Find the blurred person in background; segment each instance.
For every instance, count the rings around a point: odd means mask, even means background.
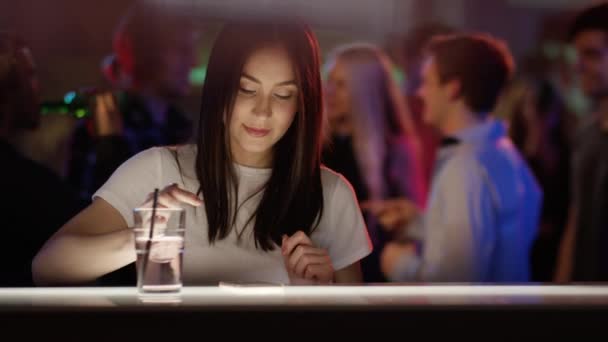
[[[531,254],[531,276],[533,281],[549,282],[553,280],[559,244],[565,228],[570,197],[570,159],[571,149],[570,132],[571,114],[567,111],[566,106],[556,88],[548,80],[535,80],[526,78],[518,81],[513,85],[522,88],[521,95],[515,102],[510,119],[510,136],[532,170],[544,193],[538,236],[534,243]]]
[[[390,242],[385,248],[381,258],[382,271],[393,281],[454,282],[521,282],[529,280],[529,252],[536,235],[542,195],[537,183],[525,162],[508,138],[505,124],[488,116],[512,75],[514,67],[512,55],[504,43],[490,36],[479,34],[436,36],[429,45],[422,73],[422,83],[419,93],[424,103],[424,120],[439,130],[444,137],[435,165],[429,200],[426,208],[423,212],[412,202],[405,200],[371,201],[362,205],[363,209],[375,214],[383,225],[411,239],[409,243]]]
[[[567,227],[561,245],[557,272],[555,280],[559,282],[576,281],[608,281],[608,212],[606,208],[608,204],[608,131],[608,3],[603,2],[584,10],[576,17],[570,29],[569,38],[577,52],[577,69],[582,88],[592,102],[592,112],[581,120],[573,142],[572,163],[572,197]]]
[[[426,22],[418,25],[412,28],[400,42],[397,47],[395,60],[399,62],[405,74],[405,80],[403,89],[407,104],[410,110],[417,133],[421,142],[423,179],[426,189],[430,183],[437,150],[441,139],[439,132],[433,127],[424,121],[422,116],[423,106],[422,102],[417,93],[419,87],[421,82],[420,78],[422,65],[424,60],[424,47],[432,38],[438,35],[453,33],[454,29],[444,24],[436,22]]]
[[[91,194],[104,183],[119,165],[138,152],[154,146],[187,143],[192,131],[191,118],[178,107],[178,102],[190,93],[189,74],[197,59],[196,45],[198,33],[189,17],[175,13],[168,5],[138,0],[122,17],[115,32],[113,42],[113,54],[103,60],[104,74],[115,88],[113,92],[101,92],[93,97],[92,110],[93,114],[88,120],[83,120],[76,130],[71,143],[71,159],[69,163],[68,178],[73,185],[79,189],[83,198],[90,201]]]
[[[147,1],[136,1],[123,16],[115,32],[113,42],[113,55],[104,59],[104,74],[115,88],[111,91],[94,94],[92,98],[92,117],[81,121],[73,136],[68,172],[68,179],[80,192],[82,199],[90,203],[92,194],[103,185],[120,165],[134,155],[151,147],[182,144],[189,141],[193,128],[191,117],[181,110],[177,103],[190,92],[189,73],[197,61],[197,51],[198,31],[188,16],[175,13],[169,4]],[[99,285],[129,285],[134,283],[134,265],[124,267],[97,280]]]
[[[3,246],[0,251],[3,268],[0,274],[0,286],[18,287],[23,286],[33,286],[31,267],[32,258],[48,238],[84,206],[79,202],[76,193],[52,170],[28,158],[19,152],[15,145],[15,141],[20,141],[23,135],[38,128],[40,124],[39,87],[34,61],[30,49],[16,34],[9,32],[0,32],[0,162],[2,166],[2,177],[0,177],[0,187],[4,194],[0,200],[3,216]]]
[[[344,175],[352,185],[359,201],[376,200],[404,197],[423,207],[426,191],[422,173],[420,143],[409,111],[392,76],[393,66],[387,55],[373,45],[359,43],[337,47],[331,54],[326,67],[328,76],[325,86],[326,108],[328,116],[330,140],[326,143],[323,153],[323,162],[330,168]],[[366,220],[375,251],[362,262],[365,282],[381,282],[386,280],[380,271],[379,256],[385,243],[391,239],[378,225],[375,217],[367,215]]]

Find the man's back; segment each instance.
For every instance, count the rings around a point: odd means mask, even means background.
[[[491,121],[471,128],[456,135],[459,144],[441,150],[438,158],[430,205],[425,215],[424,224],[427,243],[426,261],[437,260],[436,266],[429,266],[423,276],[424,280],[490,282],[519,282],[529,280],[529,251],[536,235],[542,196],[541,191],[531,172],[505,133],[505,127],[497,121]]]
[[[538,223],[542,201],[542,193],[531,171],[508,137],[501,137],[491,144],[478,146],[478,160],[488,174],[488,186],[492,189],[496,223],[495,227],[496,239],[487,275],[488,281],[505,282],[529,281],[529,253],[538,229]]]

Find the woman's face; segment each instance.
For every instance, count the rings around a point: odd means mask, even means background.
[[[294,120],[298,102],[298,90],[293,64],[286,50],[279,46],[271,46],[262,48],[254,52],[245,63],[241,76],[239,89],[236,98],[229,125],[229,132],[232,156],[237,163],[253,167],[271,167],[273,155],[273,147],[285,134]]]
[[[347,119],[347,117],[351,110],[351,96],[347,84],[347,69],[343,62],[338,58],[329,71],[327,81],[325,87],[325,96],[327,109],[327,113],[330,124],[335,125]]]

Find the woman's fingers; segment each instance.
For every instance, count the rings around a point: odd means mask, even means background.
[[[329,258],[326,254],[306,254],[299,258],[295,265],[293,269],[293,273],[299,277],[309,279],[313,279],[306,276],[306,272],[309,267],[313,266],[324,265],[326,266],[331,265]]]
[[[159,192],[157,200],[159,207],[163,206],[169,208],[175,208],[180,207],[184,204],[188,204],[196,207],[200,206],[203,202],[198,196],[188,191],[179,188],[176,184],[172,184]],[[154,194],[150,193],[142,206],[145,207],[153,207],[153,198]]]
[[[327,264],[316,264],[307,266],[304,276],[305,279],[313,279],[320,283],[331,283],[333,280],[333,275],[334,271],[332,266]]]
[[[331,282],[333,278],[333,266],[330,258],[326,250],[314,247],[310,238],[302,231],[298,231],[292,237],[283,236],[282,245],[282,251],[288,273],[296,277],[323,282]],[[308,270],[312,267],[312,270]]]
[[[308,236],[302,231],[298,231],[290,237],[286,236],[287,235],[283,236],[282,249],[283,255],[289,256],[298,245],[313,246],[312,242]]]
[[[309,257],[316,256],[323,256],[327,254],[324,250],[316,248],[311,246],[304,245],[300,245],[296,247],[291,255],[287,255],[287,263],[288,267],[292,270],[296,270],[296,266],[301,260],[301,259],[307,256]]]
[[[168,188],[168,194],[174,199],[182,203],[189,204],[196,207],[201,205],[204,202],[195,194],[186,190],[181,189],[176,185],[178,184],[174,184]]]
[[[185,204],[195,206],[199,206],[204,202],[194,194],[188,191],[179,188],[177,184],[173,184],[168,186],[161,190],[158,194],[156,206],[158,209],[169,208],[181,208]],[[157,210],[154,220],[155,224],[164,224],[168,222],[171,215],[171,211]],[[152,208],[154,204],[154,193],[152,192],[147,197],[145,202],[140,206],[144,208]],[[143,224],[147,226],[151,223],[152,211],[148,213],[142,213],[143,217]]]

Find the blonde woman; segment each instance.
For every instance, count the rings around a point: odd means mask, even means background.
[[[426,190],[421,171],[419,142],[412,119],[396,83],[392,77],[392,63],[386,54],[373,45],[359,43],[339,47],[330,55],[326,65],[327,79],[325,85],[325,92],[329,139],[324,148],[323,161],[327,166],[343,174],[352,185],[360,201],[405,197],[423,207]],[[366,281],[384,281],[383,277],[379,271],[377,257],[386,241],[390,239],[369,216],[367,223],[374,246],[374,253],[363,262],[364,277]]]

